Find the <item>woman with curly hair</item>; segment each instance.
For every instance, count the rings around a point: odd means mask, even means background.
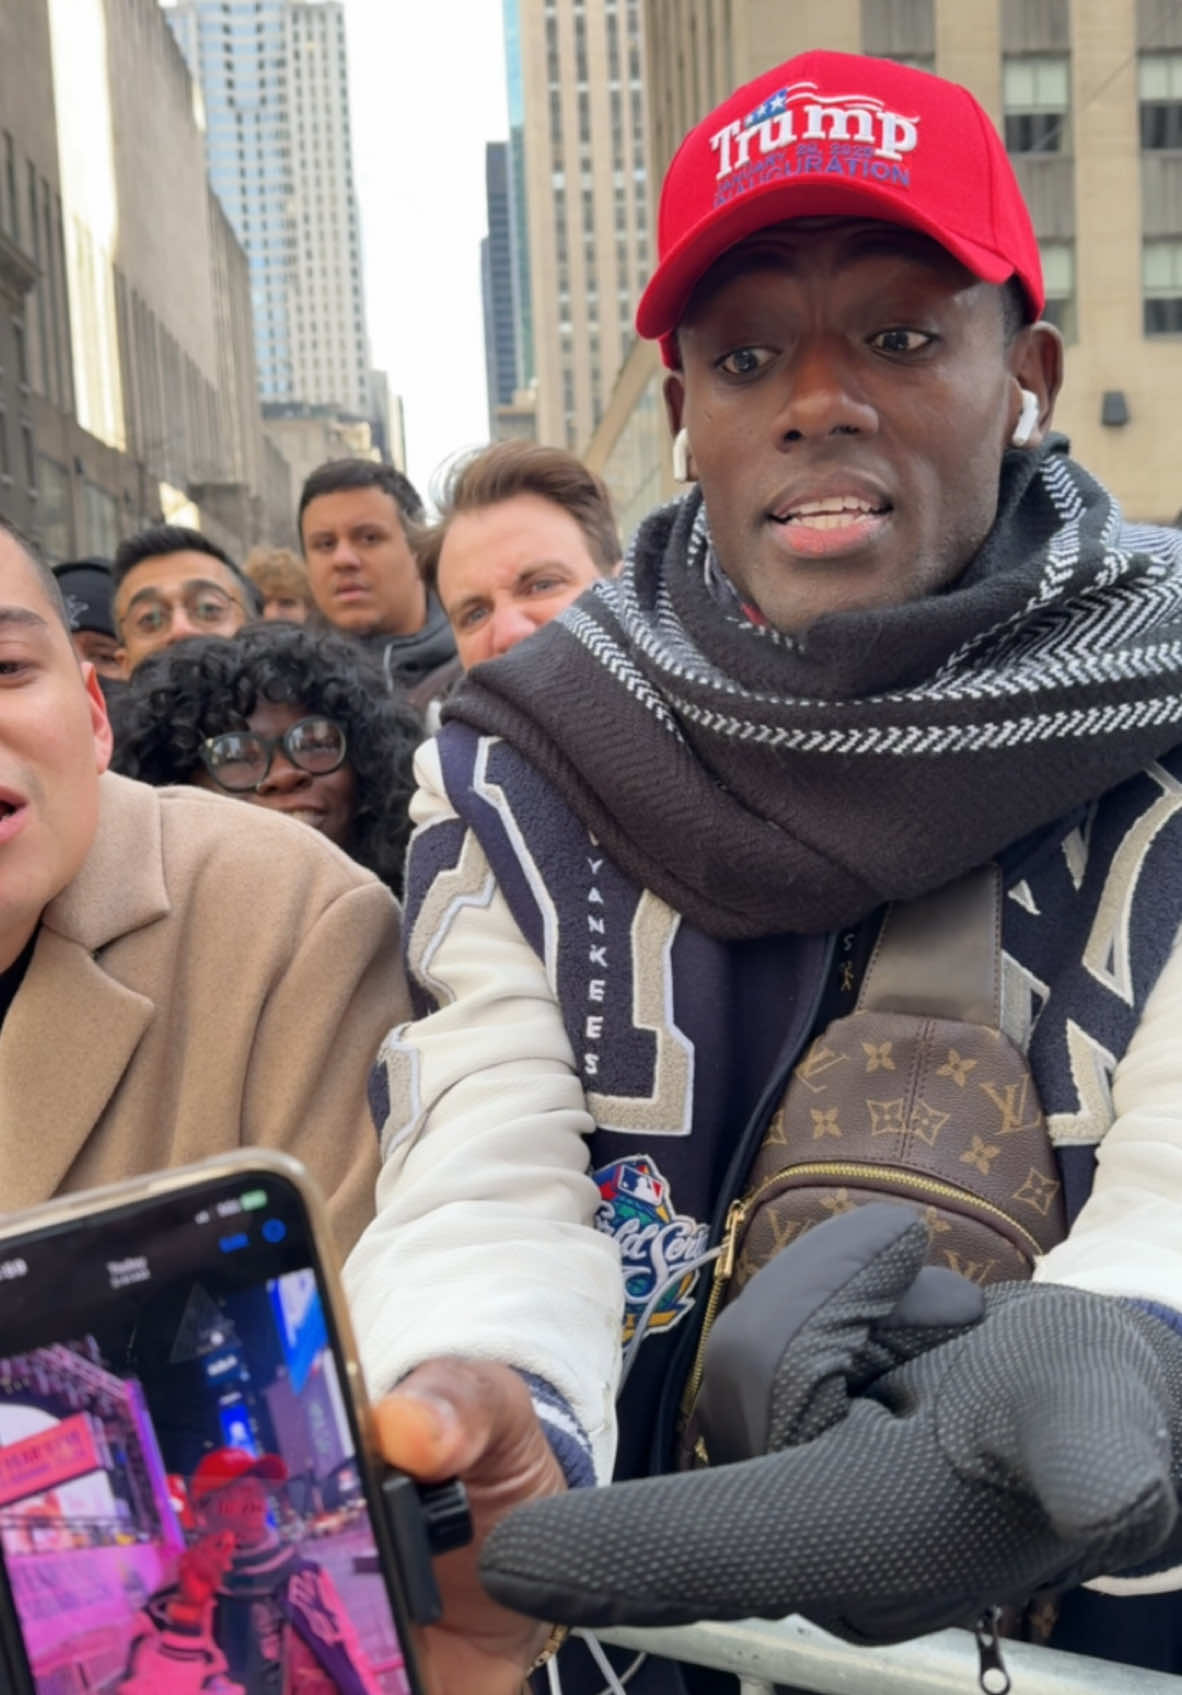
[[[117,709],[115,770],[155,786],[189,782],[286,813],[321,831],[399,894],[409,825],[413,753],[424,733],[419,718],[405,702],[390,697],[381,673],[363,651],[336,634],[272,623],[251,625],[232,637],[196,637],[163,649],[137,666]]]

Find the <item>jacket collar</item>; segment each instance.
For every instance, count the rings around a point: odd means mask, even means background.
[[[47,906],[42,916],[42,927],[94,953],[116,939],[168,914],[171,909],[164,874],[160,801],[157,792],[145,784],[108,772],[100,778],[99,823],[91,850],[74,880]]]
[[[0,1207],[18,1209],[49,1199],[62,1185],[108,1108],[155,1013],[153,1000],[109,975],[97,956],[107,944],[168,914],[170,907],[164,880],[160,802],[157,791],[119,776],[101,777],[99,824],[91,851],[73,882],[45,909],[32,961],[0,1031]],[[129,1150],[126,1176],[137,1168]]]

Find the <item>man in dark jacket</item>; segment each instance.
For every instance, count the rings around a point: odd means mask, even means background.
[[[813,1043],[853,1006],[888,903],[913,902],[995,864],[1002,1000],[998,1030],[1028,1069],[1032,1093],[948,1047],[943,1078],[991,1115],[917,1113],[901,1182],[917,1182],[938,1139],[966,1181],[1029,1137],[1030,1174],[1003,1197],[1015,1221],[1061,1207],[1063,1226],[1021,1290],[1023,1371],[1054,1367],[1060,1307],[1136,1332],[1147,1367],[1143,1411],[1164,1467],[1182,1418],[1182,1377],[1170,1358],[1181,1313],[1182,1070],[1175,1030],[1182,1013],[1182,545],[1174,532],[1136,528],[1048,429],[1063,367],[1059,336],[1045,323],[1038,246],[1008,160],[988,117],[966,91],[902,64],[811,52],[743,87],[688,136],[662,192],[658,266],[638,310],[639,333],[661,340],[677,473],[697,486],[642,524],[625,569],[456,693],[436,743],[422,751],[407,886],[407,958],[421,1017],[387,1038],[371,1091],[385,1139],[378,1217],[351,1258],[349,1289],[372,1383],[392,1393],[379,1413],[388,1457],[422,1475],[466,1474],[482,1533],[510,1504],[608,1476],[637,1479],[671,1465],[677,1415],[710,1287],[704,1264],[796,1088],[814,1092],[792,1158],[837,1169],[848,1126],[824,1093],[836,1056]],[[655,1592],[682,1551],[687,1584],[703,1542],[746,1519],[725,1512],[723,1470],[608,1490],[603,1527],[615,1536],[614,1503],[660,1486],[669,1512],[660,1539],[639,1542]],[[544,1636],[457,1586],[440,1649],[459,1689],[477,1666],[490,1693],[508,1689]],[[1143,1603],[1073,1590],[1057,1640],[1182,1668],[1169,1605],[1157,1641],[1123,1610]],[[583,1611],[577,1566],[594,1567],[593,1499],[571,1495],[521,1514],[547,1520],[555,1616],[607,1616],[612,1577]],[[1042,1568],[1023,1557],[1047,1518],[1038,1495],[1015,1520],[1027,1593],[1096,1578],[1135,1590],[1136,1538],[1105,1563],[1067,1548]],[[905,1090],[887,1043],[858,1050],[873,1133],[894,1134]],[[1029,1383],[997,1354],[970,1406],[996,1409],[996,1443],[964,1462],[988,1472]],[[929,1628],[936,1566],[870,1635]],[[852,1539],[893,1574],[892,1517],[867,1513]],[[937,1521],[942,1546],[990,1555],[979,1520]],[[1099,1475],[1106,1458],[1086,1421],[1076,1431],[1075,1462]],[[1105,1386],[1142,1380],[1101,1347],[1095,1370]],[[765,1563],[797,1541],[790,1491]],[[648,1666],[630,1689],[681,1689],[676,1668]],[[389,1298],[412,1275],[433,1289],[421,1312]],[[559,1660],[564,1691],[586,1688],[578,1644]],[[701,1485],[716,1491],[713,1517],[676,1516]],[[621,1329],[628,1373],[612,1428]],[[642,1609],[626,1578],[615,1616]],[[939,933],[924,944],[930,966],[948,949]]]
[[[319,614],[332,626],[359,639],[379,656],[389,684],[413,693],[421,710],[458,675],[454,639],[441,605],[423,584],[405,528],[422,516],[422,502],[410,481],[392,466],[361,459],[329,461],[308,476],[299,499],[298,524],[312,592]]]

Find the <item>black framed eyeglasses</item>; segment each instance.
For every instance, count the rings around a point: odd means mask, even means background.
[[[265,780],[272,766],[275,750],[280,747],[293,767],[313,775],[326,775],[338,769],[347,757],[347,742],[344,728],[330,717],[310,716],[298,721],[279,735],[267,736],[250,730],[226,732],[206,739],[199,748],[202,760],[213,781],[226,791],[235,793],[256,790]]]

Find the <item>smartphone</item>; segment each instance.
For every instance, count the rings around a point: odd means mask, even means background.
[[[429,1547],[402,1491],[392,1494],[372,1456],[363,1387],[321,1204],[302,1167],[287,1157],[244,1150],[196,1166],[61,1200],[4,1221],[0,1233],[0,1633],[14,1695],[286,1695],[422,1695],[413,1616],[423,1619],[422,1588],[431,1589]]]

